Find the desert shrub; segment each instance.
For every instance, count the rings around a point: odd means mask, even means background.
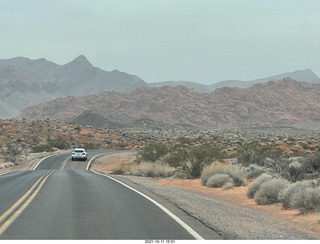
[[[168,154],[164,160],[166,163],[173,167],[178,167],[183,166],[183,163],[187,161],[188,157],[188,152],[186,149],[182,148],[183,149],[179,148],[178,149],[174,149]]]
[[[55,139],[52,139],[48,140],[48,144],[52,147],[54,147],[60,149],[69,149],[70,147],[70,146],[69,142],[66,141],[59,137]]]
[[[244,168],[238,165],[234,165],[219,163],[212,163],[212,164],[204,168],[201,175],[202,184],[204,185],[208,185],[208,182],[211,177],[218,174],[227,175],[232,179],[232,182],[234,186],[241,186],[245,177],[245,173]]]
[[[43,152],[47,151],[45,152],[50,152],[54,151],[51,145],[45,144],[47,145],[40,145],[32,147],[32,153],[38,153]]]
[[[320,210],[320,187],[311,187],[313,188],[308,188],[302,191],[300,191],[292,197],[290,204],[293,208],[297,208],[298,209],[302,212],[307,212]]]
[[[85,143],[84,146],[85,149],[88,150],[94,150],[99,149],[99,146],[97,144],[93,143]]]
[[[287,180],[283,179],[276,178],[272,178],[272,179],[261,184],[258,191],[254,194],[254,199],[256,203],[261,204],[270,204],[275,203],[280,201],[279,198],[280,193],[290,184]]]
[[[202,171],[205,166],[213,162],[214,161],[222,158],[224,154],[222,153],[222,149],[218,147],[206,146],[202,146],[204,147],[192,147],[188,155],[188,160],[190,163],[188,169],[189,172],[191,176],[192,177],[196,178],[200,176]]]
[[[206,185],[210,187],[215,187],[220,188],[226,185],[227,184],[232,184],[233,186],[233,179],[227,174],[214,174],[216,175],[212,175],[207,181]]]
[[[212,163],[204,168],[201,175],[201,180],[203,185],[207,185],[207,182],[208,180],[212,175],[224,173],[224,169],[226,166],[225,164],[219,163]]]
[[[318,152],[312,155],[307,156],[305,159],[305,163],[309,165],[310,165],[310,173],[319,172],[320,170],[320,153]]]
[[[261,166],[265,166],[266,161],[268,158],[272,159],[276,159],[280,157],[282,153],[280,149],[275,149],[269,146],[265,146],[255,142],[252,143],[244,145],[242,149],[238,151],[238,158],[237,158],[239,163],[245,166],[250,166],[248,165],[255,164]]]
[[[145,147],[140,153],[141,156],[143,160],[155,162],[156,161],[161,157],[168,153],[169,149],[170,148],[166,145],[161,143],[157,143],[153,144],[150,144]]]
[[[247,179],[254,179],[258,177],[264,173],[266,172],[266,168],[252,164],[250,165],[249,166],[245,168],[246,176]]]
[[[112,168],[112,173],[115,174],[119,174],[123,175],[127,174],[132,171],[133,165],[131,164],[126,164],[122,163],[122,164],[118,166],[113,169]]]
[[[286,179],[292,182],[296,182],[296,181],[304,179],[304,175],[309,171],[310,166],[311,165],[302,160],[298,161],[299,160],[290,161],[290,159],[284,158],[278,158],[280,159],[273,160],[269,160],[267,166],[271,168],[273,172],[278,173],[281,177]]]
[[[250,198],[253,198],[256,193],[259,189],[262,183],[269,181],[272,179],[272,176],[268,174],[263,174],[256,179],[256,180],[251,183],[249,187],[247,192],[247,196]]]
[[[292,207],[291,205],[292,197],[296,194],[304,190],[313,186],[313,183],[309,181],[298,181],[300,182],[291,183],[284,191],[280,193],[279,198],[284,208],[288,208]]]
[[[168,165],[164,164],[156,163],[144,162],[142,163],[141,163],[132,168],[130,174],[137,175],[142,175],[148,177],[163,177],[165,178],[173,176],[176,170],[176,169]]]

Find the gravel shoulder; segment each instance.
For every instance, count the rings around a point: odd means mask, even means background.
[[[246,197],[246,187],[235,188],[225,191],[218,189],[202,186],[200,180],[155,179],[146,177],[128,176],[115,175],[109,174],[111,176],[137,189],[156,200],[185,221],[201,235],[206,239],[253,240],[301,240],[320,239],[320,232],[319,213],[301,215],[295,210],[283,210],[280,205],[269,205],[267,206],[255,204],[253,200]],[[92,169],[106,173],[110,173],[112,167],[127,162],[133,155],[129,153],[125,153],[112,156],[101,157],[97,162],[92,165]]]

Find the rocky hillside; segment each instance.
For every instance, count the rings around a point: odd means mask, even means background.
[[[71,121],[77,118],[87,110],[106,118],[115,116],[133,119],[140,119],[145,118],[171,125],[178,124],[185,124],[198,127],[215,128],[252,127],[257,126],[288,125],[296,123],[314,123],[319,121],[320,116],[320,84],[304,83],[298,82],[289,78],[255,85],[249,88],[236,88],[226,87],[218,89],[209,94],[200,93],[182,86],[154,88],[149,87],[139,88],[131,92],[124,93],[114,92],[106,92],[89,96],[61,98],[24,109],[17,118],[34,119],[55,119],[63,121]]]
[[[138,87],[148,86],[145,82],[136,76],[115,70],[110,72],[102,70],[94,66],[82,55],[74,60],[64,65],[58,65],[45,59],[31,60],[27,58],[20,57],[11,59],[0,60],[0,118],[11,117],[16,116],[23,108],[37,104],[41,102],[52,100],[58,97],[75,96],[94,94],[104,91],[131,91]]]

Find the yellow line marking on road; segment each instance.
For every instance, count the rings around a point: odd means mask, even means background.
[[[60,170],[63,170],[70,157],[68,156],[63,162],[60,168]]]
[[[38,179],[30,189],[15,203],[5,212],[0,216],[0,222],[1,222],[6,218],[12,213],[13,213],[16,208],[18,208],[12,216],[0,226],[0,237],[6,229],[10,226],[10,224],[14,222],[15,220],[24,210],[31,202],[35,197],[38,193],[48,178],[52,173],[54,171],[50,171]],[[18,207],[31,193],[36,187],[38,187],[19,209]]]

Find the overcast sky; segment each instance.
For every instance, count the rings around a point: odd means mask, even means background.
[[[0,37],[1,45],[0,60],[21,56],[33,59],[44,58],[58,64],[66,64],[82,54],[95,66],[110,71],[115,69],[138,76],[148,83],[172,80],[182,80],[208,84],[230,79],[251,80],[303,69],[310,68],[320,77],[320,0],[153,0],[4,0],[0,0]]]

